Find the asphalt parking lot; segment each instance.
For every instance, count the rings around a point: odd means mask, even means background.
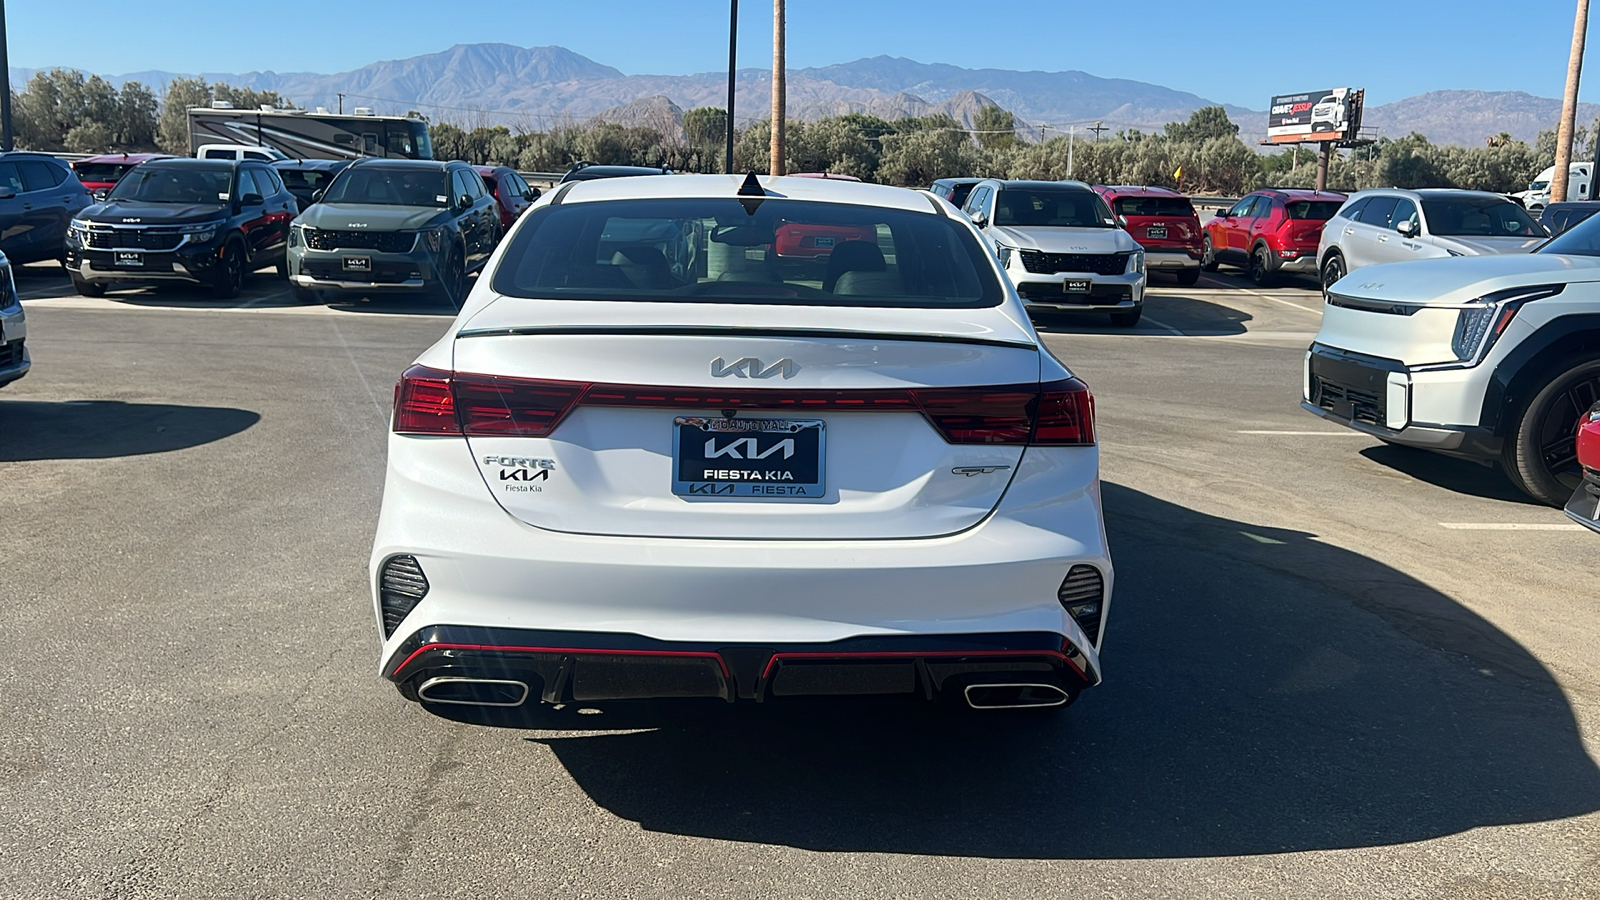
[[[0,736],[5,897],[1360,897],[1600,897],[1600,608],[1591,573],[1600,538],[1521,498],[1497,472],[1345,433],[1299,410],[1300,365],[1321,313],[1310,283],[1259,290],[1227,273],[1183,289],[1157,279],[1138,329],[1069,320],[1046,325],[1047,342],[1096,392],[1107,524],[1118,577],[1103,656],[1107,679],[1062,716],[957,715],[914,707],[587,707],[546,714],[526,727],[477,727],[428,714],[378,678],[365,567],[380,497],[391,386],[404,365],[443,332],[450,311],[402,301],[301,307],[264,271],[238,301],[210,302],[202,292],[125,290],[94,300],[75,297],[58,268],[21,268],[34,372],[0,394],[0,658],[11,715]]]

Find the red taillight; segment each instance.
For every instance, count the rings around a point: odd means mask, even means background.
[[[1039,405],[1032,443],[1036,445],[1058,446],[1071,445],[1091,445],[1095,443],[1093,397],[1087,386],[1075,377],[1041,386]]]
[[[455,411],[450,382],[451,373],[419,365],[413,365],[405,371],[396,387],[394,414],[392,428],[397,433],[424,434],[459,434],[460,430]]]
[[[688,409],[804,411],[920,411],[947,442],[954,444],[988,444],[1093,445],[1093,399],[1084,383],[1073,378],[1047,384],[965,388],[852,390],[715,389],[600,384],[447,372],[418,365],[407,369],[397,387],[393,430],[398,433],[546,437],[578,406]]]
[[[457,372],[453,379],[453,392],[463,433],[470,435],[547,437],[575,406],[589,385],[583,383],[507,377]]]

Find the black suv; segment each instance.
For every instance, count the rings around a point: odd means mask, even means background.
[[[673,170],[662,166],[599,165],[585,161],[580,161],[573,164],[560,180],[561,183],[609,178],[648,175],[664,175],[673,174]]]
[[[64,246],[69,220],[93,203],[89,192],[67,166],[54,157],[40,153],[14,152],[0,154],[0,251],[14,263],[61,259],[64,255]]]
[[[289,224],[296,214],[296,201],[276,172],[263,162],[179,159],[146,162],[128,173],[110,192],[105,202],[91,207],[72,222],[67,241],[67,267],[75,288],[84,296],[101,297],[110,283],[162,280],[207,284],[220,299],[239,295],[247,272],[273,265],[286,276],[285,251]]]

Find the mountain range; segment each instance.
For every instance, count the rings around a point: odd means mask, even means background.
[[[370,107],[383,114],[418,110],[433,119],[465,125],[502,124],[533,130],[595,116],[621,121],[654,121],[697,106],[725,106],[727,84],[725,71],[685,75],[631,75],[558,46],[523,48],[501,43],[478,43],[399,60],[377,62],[343,73],[198,73],[207,80],[280,93],[301,106],[338,108]],[[1134,80],[1103,78],[1079,71],[1048,72],[976,69],[883,56],[788,72],[788,114],[805,120],[857,111],[889,119],[946,111],[968,125],[978,109],[993,102],[1014,112],[1022,129],[1053,137],[1070,128],[1082,133],[1097,121],[1112,131],[1129,128],[1151,132],[1213,102],[1194,94]],[[1558,119],[1560,101],[1521,92],[1438,91],[1366,109],[1364,124],[1392,137],[1418,130],[1437,143],[1482,144],[1486,137],[1503,131],[1527,142]],[[736,112],[741,122],[766,117],[770,104],[770,71],[744,68],[737,73]],[[1248,143],[1265,137],[1266,112],[1223,104]],[[182,72],[146,71],[106,77],[114,84],[136,79],[158,90]],[[1593,121],[1600,105],[1581,104],[1579,122]],[[12,68],[13,86],[20,89],[33,70]]]

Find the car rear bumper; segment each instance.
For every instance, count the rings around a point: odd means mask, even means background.
[[[1191,252],[1185,250],[1157,249],[1146,248],[1146,269],[1168,272],[1189,269],[1198,269],[1200,262],[1200,252],[1198,247]]]
[[[1029,448],[998,508],[979,524],[956,534],[930,538],[857,540],[768,540],[639,538],[565,533],[529,526],[500,509],[460,438],[391,436],[387,485],[369,572],[376,620],[384,618],[383,569],[396,555],[413,557],[426,587],[384,641],[381,668],[390,674],[434,628],[447,626],[596,635],[605,649],[636,649],[630,642],[647,640],[691,648],[811,646],[864,638],[914,639],[918,651],[957,635],[1044,633],[1080,649],[1083,671],[1098,681],[1097,647],[1104,624],[1095,624],[1091,636],[1067,612],[1057,594],[1073,566],[1091,566],[1099,578],[1100,622],[1107,616],[1114,578],[1104,536],[1092,448]]]
[[[1284,258],[1280,256],[1275,256],[1277,263],[1276,271],[1288,274],[1315,274],[1318,270],[1316,250],[1303,251],[1295,258]]]
[[[1086,273],[1058,273],[1050,275],[1012,275],[1019,295],[1027,308],[1057,311],[1126,311],[1138,308],[1143,304],[1146,277],[1142,272],[1109,276]],[[1091,281],[1091,289],[1085,293],[1067,293],[1066,288],[1068,282]]]
[[[983,633],[930,636],[869,636],[824,643],[754,644],[662,641],[624,633],[553,632],[527,629],[438,625],[413,633],[385,663],[383,674],[408,697],[432,703],[512,706],[527,702],[559,703],[610,700],[697,698],[761,702],[803,696],[918,695],[928,698],[961,691],[967,684],[1049,684],[1070,697],[1099,681],[1085,653],[1061,635],[1050,632]],[[505,685],[509,692],[482,704],[431,691],[435,685],[465,681]]]

